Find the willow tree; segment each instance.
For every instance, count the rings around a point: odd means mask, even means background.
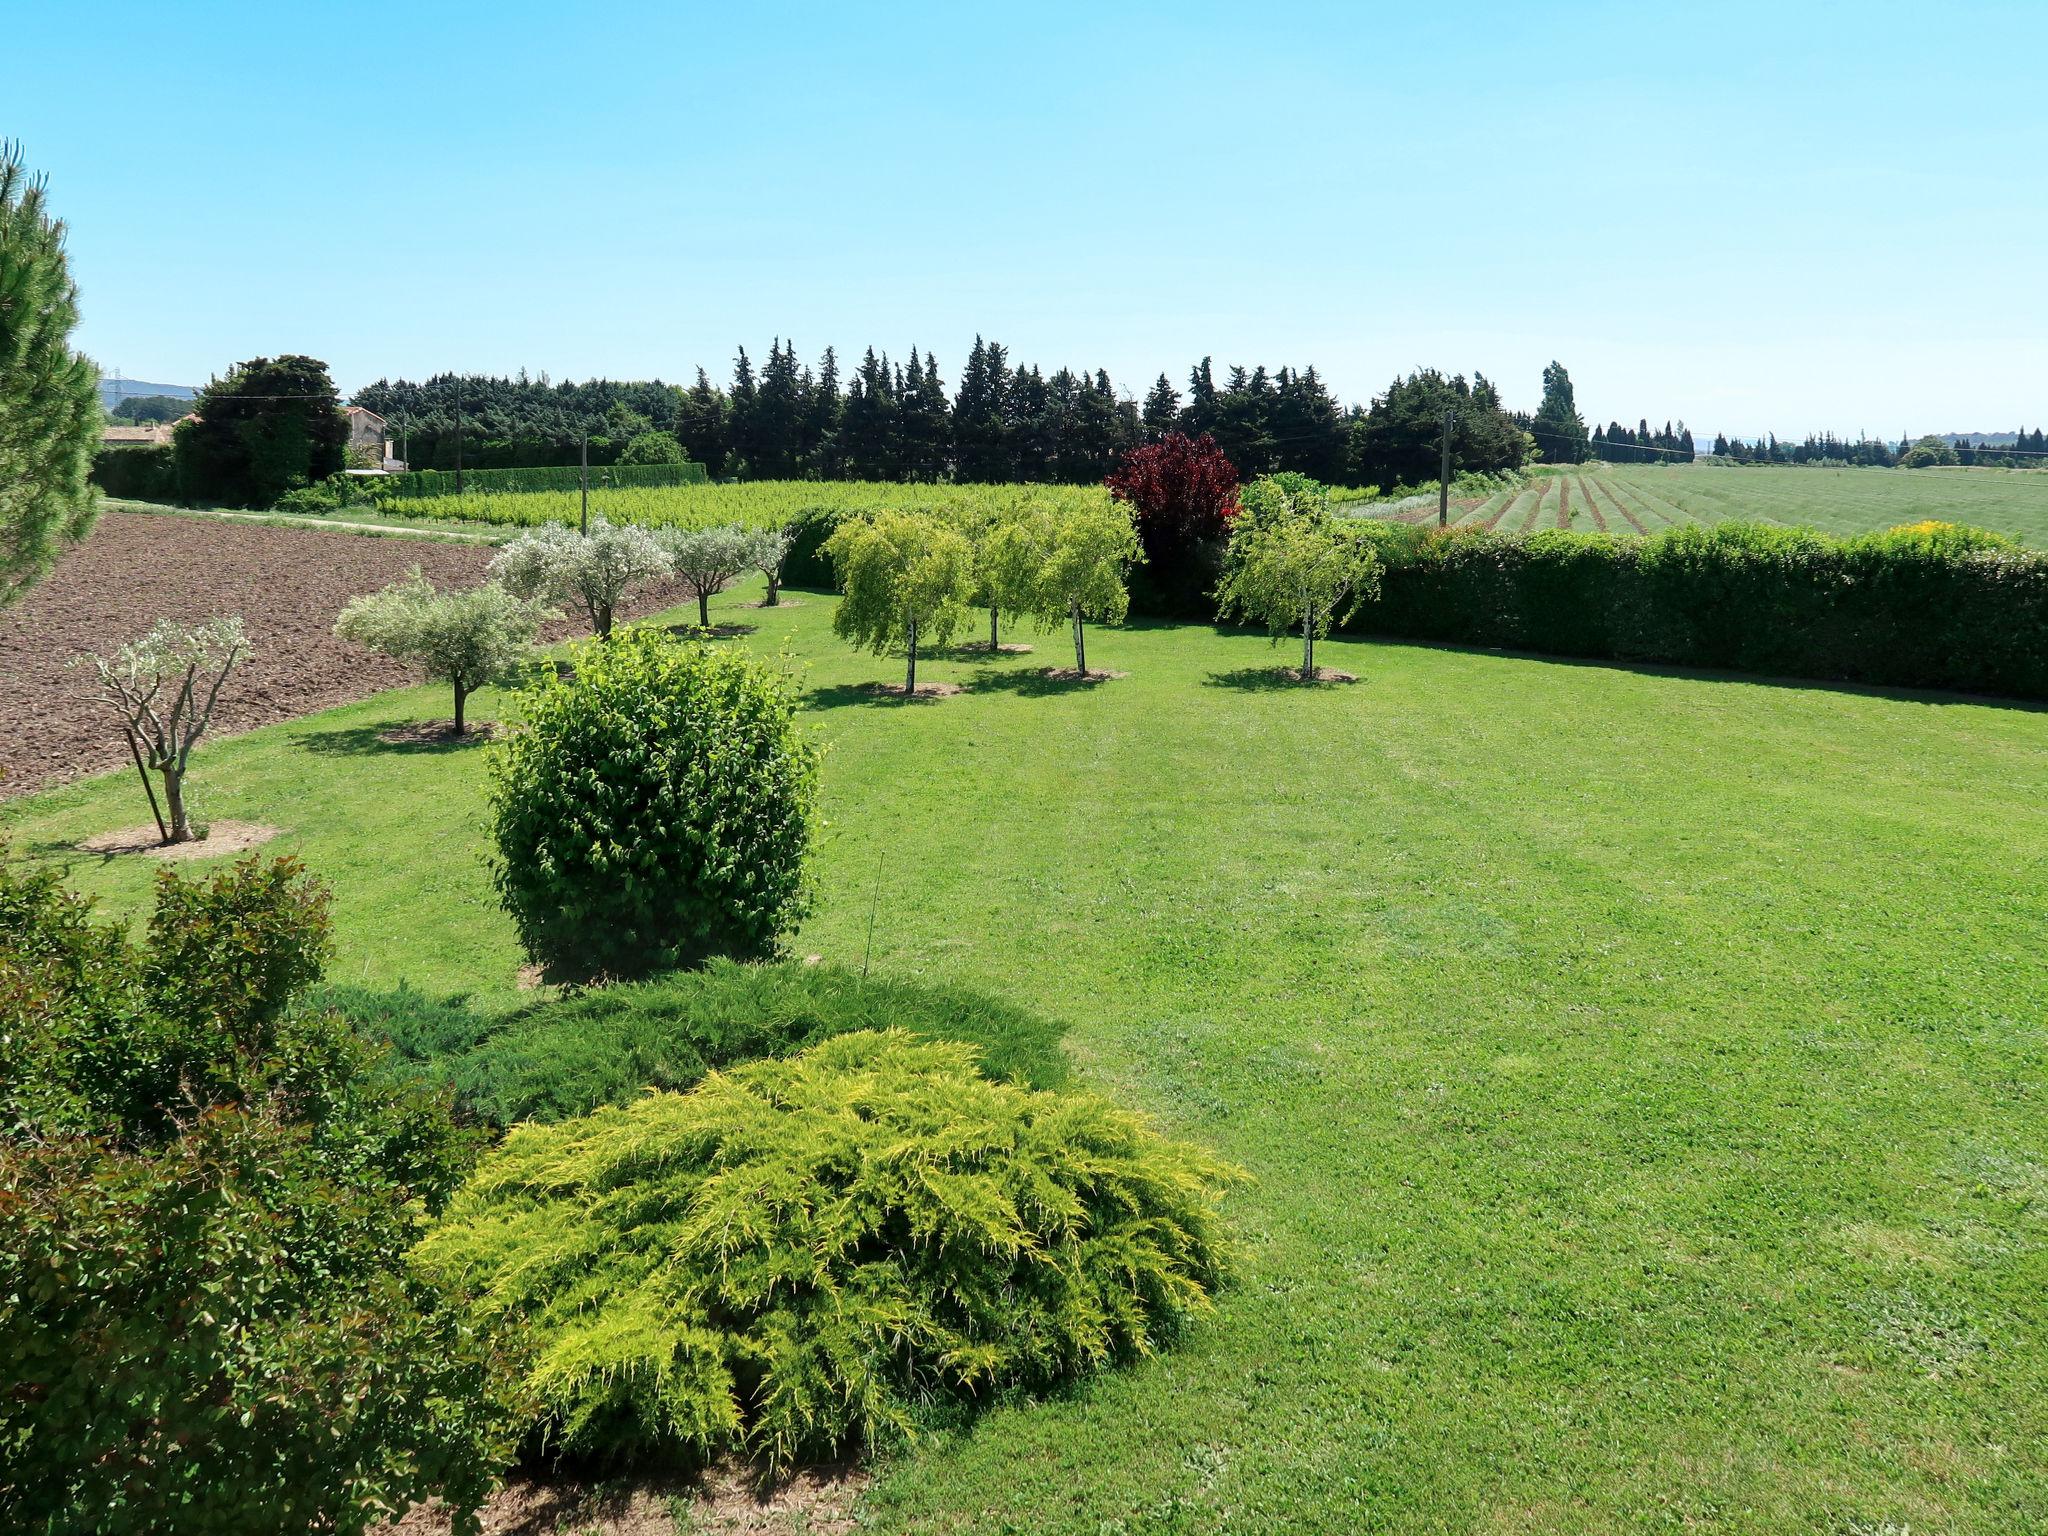
[[[1319,680],[1314,655],[1315,642],[1379,590],[1380,562],[1360,531],[1329,515],[1325,488],[1304,476],[1283,474],[1262,477],[1247,488],[1227,553],[1223,579],[1217,591],[1220,619],[1237,615],[1265,625],[1276,645],[1281,635],[1299,630],[1303,645],[1300,681],[1306,684]]]
[[[97,514],[97,497],[87,478],[102,424],[95,365],[69,345],[78,320],[77,289],[68,271],[64,225],[46,211],[43,179],[27,174],[19,145],[0,142],[0,606],[13,601],[50,569],[61,546],[84,538]]]
[[[1117,622],[1127,614],[1129,601],[1126,580],[1130,567],[1141,557],[1135,527],[1122,506],[1114,503],[1073,509],[1053,522],[1034,588],[1032,611],[1047,628],[1064,622],[1071,626],[1077,673],[1086,678],[1085,622]]]
[[[1000,622],[1003,614],[1020,615],[1034,611],[1039,582],[1054,539],[1054,520],[1043,504],[1027,499],[998,503],[990,513],[977,521],[971,532],[975,556],[974,604],[989,610],[989,652],[1000,650]]]
[[[901,645],[907,657],[905,696],[915,695],[919,646],[948,643],[964,621],[973,593],[973,557],[967,538],[940,520],[924,514],[887,511],[843,523],[824,546],[845,593],[834,615],[834,631],[843,638],[880,654]]]

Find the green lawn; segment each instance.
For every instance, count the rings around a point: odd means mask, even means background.
[[[885,1468],[868,1504],[880,1530],[1122,1532],[2038,1532],[2048,1520],[2048,912],[2048,713],[1974,702],[1640,671],[1411,646],[1331,641],[1325,660],[1364,679],[1330,692],[1269,686],[1288,650],[1198,627],[1143,627],[1091,637],[1090,661],[1131,675],[1086,691],[1045,685],[1031,669],[1064,660],[1056,633],[1030,658],[940,660],[919,672],[969,689],[932,705],[875,704],[851,686],[900,669],[832,642],[824,596],[789,611],[730,613],[801,667],[827,755],[819,907],[796,947],[858,966],[869,936],[878,970],[983,988],[1065,1023],[1077,1076],[1225,1153],[1257,1178],[1231,1205],[1244,1248],[1240,1280],[1187,1347],[1051,1402],[1009,1405]],[[380,725],[446,711],[443,692],[417,689],[213,745],[199,759],[199,814],[267,821],[337,888],[338,981],[415,985],[511,1003],[519,959],[484,872],[478,753],[384,748]],[[112,776],[5,807],[10,834],[42,858],[88,832],[147,818],[132,777]],[[139,862],[79,862],[77,883],[135,911],[149,875]]]

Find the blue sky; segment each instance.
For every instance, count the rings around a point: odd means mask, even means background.
[[[12,0],[0,68],[0,133],[21,138],[68,222],[91,355],[140,379],[193,383],[245,356],[296,350],[328,359],[342,387],[446,369],[684,379],[791,335],[801,351],[930,348],[950,386],[976,332],[1044,365],[1100,366],[1137,395],[1162,369],[1181,385],[1192,361],[1316,364],[1347,401],[1420,364],[1495,376],[1511,403],[1533,406],[1546,360],[1564,360],[1589,418],[1682,417],[1702,432],[1996,430],[2048,422],[2048,5],[1967,3],[1219,5],[214,5],[104,7]]]

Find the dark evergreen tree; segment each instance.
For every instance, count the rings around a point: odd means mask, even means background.
[[[1581,463],[1587,456],[1589,445],[1587,430],[1577,410],[1573,387],[1567,371],[1561,363],[1554,361],[1544,369],[1542,400],[1529,427],[1544,461],[1554,463]]]
[[[1156,440],[1178,428],[1180,413],[1180,396],[1171,385],[1166,374],[1161,373],[1149,392],[1143,406],[1142,421],[1144,433],[1149,439]]]

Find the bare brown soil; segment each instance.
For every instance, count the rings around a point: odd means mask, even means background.
[[[1035,648],[1028,644],[1002,643],[993,647],[986,641],[970,641],[960,643],[951,648],[957,651],[967,653],[1017,655],[1031,654]]]
[[[712,1536],[765,1536],[769,1533],[805,1532],[813,1536],[845,1536],[858,1528],[856,1504],[869,1479],[855,1468],[807,1469],[762,1497],[742,1469],[719,1466],[696,1478],[640,1478],[596,1484],[569,1478],[514,1474],[482,1512],[484,1536],[549,1536],[572,1531],[577,1536],[670,1536],[670,1532],[708,1533]],[[444,1509],[421,1505],[387,1530],[387,1536],[446,1536],[452,1526]]]
[[[1571,482],[1568,478],[1559,477],[1560,497],[1555,513],[1555,527],[1561,530],[1568,530],[1571,522]]]
[[[1583,477],[1578,482],[1581,495],[1597,532],[1608,532],[1608,524],[1598,505],[1591,488]]]
[[[281,833],[279,828],[258,824],[221,820],[207,824],[204,836],[173,844],[165,844],[155,823],[96,834],[77,844],[81,851],[109,856],[137,854],[169,860],[212,858],[247,851],[268,842]]]
[[[129,762],[117,725],[68,662],[83,650],[110,651],[166,618],[188,623],[239,613],[251,638],[251,653],[223,693],[211,734],[224,735],[303,715],[421,680],[411,668],[335,638],[330,629],[346,599],[396,580],[417,563],[436,584],[469,585],[481,579],[493,549],[434,540],[367,536],[319,528],[274,527],[223,519],[109,512],[84,544],[66,554],[52,574],[0,617],[0,797],[14,796]],[[649,588],[633,606],[638,613],[674,604],[674,588]],[[564,620],[544,634],[549,641],[584,632],[586,626]]]

